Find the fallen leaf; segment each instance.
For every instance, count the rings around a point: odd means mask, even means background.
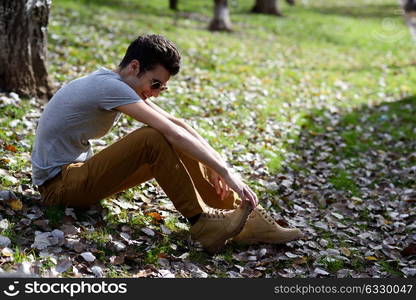
[[[89,262],[93,262],[96,258],[91,252],[85,252],[81,254],[80,254],[83,258],[85,261]]]
[[[372,256],[366,256],[365,259],[371,261],[377,261],[378,259],[376,257]]]
[[[17,211],[18,211],[22,210],[23,206],[22,202],[18,199],[13,199],[8,202],[8,204],[12,210]]]
[[[401,251],[401,253],[403,256],[407,256],[416,255],[416,245],[415,243],[411,243],[410,245]]]
[[[118,256],[111,256],[110,259],[110,263],[113,265],[119,265],[124,263],[125,256],[124,255],[120,255]]]
[[[67,271],[72,265],[71,261],[67,258],[59,261],[55,268],[55,269],[58,273],[62,273]]]
[[[96,277],[103,277],[104,274],[102,268],[98,266],[93,266],[91,269],[91,270]]]
[[[17,152],[17,148],[13,145],[9,144],[4,147],[5,149],[6,150],[11,152],[15,152],[13,153]]]
[[[13,256],[13,250],[7,247],[6,247],[2,249],[1,252],[2,256],[9,257]]]
[[[3,190],[1,191],[0,192],[0,200],[10,201],[11,200],[17,199],[17,196],[11,191],[7,190]]]
[[[73,235],[77,234],[79,230],[73,225],[71,224],[63,224],[60,228],[65,234],[66,235]]]
[[[308,260],[309,259],[305,256],[303,256],[297,259],[295,259],[294,264],[298,264],[298,265],[302,264],[306,264]]]
[[[344,247],[343,248],[342,246],[341,251],[345,256],[349,257],[351,255],[351,251],[348,249]]]
[[[150,212],[146,214],[154,219],[154,220],[159,221],[163,219],[163,217],[157,212]]]
[[[169,258],[169,255],[163,252],[158,254],[158,258]]]
[[[0,247],[7,247],[11,244],[11,240],[8,237],[0,235]]]
[[[300,256],[295,254],[294,254],[290,252],[285,252],[285,255],[290,258],[297,258]]]
[[[42,220],[37,220],[32,223],[37,226],[38,226],[44,231],[50,231],[51,229],[48,224],[46,220],[40,219]]]
[[[415,276],[416,274],[416,268],[414,268],[404,267],[406,268],[402,268],[401,271],[407,276]]]
[[[315,268],[314,271],[315,274],[324,275],[329,275],[329,272],[328,272],[324,270],[319,268]]]
[[[51,233],[49,232],[42,232],[44,233],[40,233],[35,236],[34,243],[30,246],[33,248],[35,248],[39,250],[43,250],[52,245],[51,241],[50,241],[49,237],[51,237]]]
[[[136,277],[147,277],[153,274],[154,272],[150,269],[147,269],[139,271],[136,275]]]
[[[80,242],[78,242],[74,244],[74,250],[78,253],[80,253],[85,250],[87,246],[84,244]]]
[[[152,229],[148,228],[141,228],[141,231],[145,233],[146,235],[150,236],[154,236],[155,234],[155,233]]]

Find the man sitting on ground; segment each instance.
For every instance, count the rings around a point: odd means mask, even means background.
[[[33,183],[38,186],[44,205],[60,205],[76,207],[87,207],[109,196],[155,178],[175,207],[191,224],[191,236],[202,244],[208,252],[214,253],[222,249],[228,239],[243,243],[278,243],[300,238],[300,230],[281,228],[261,207],[255,194],[225,162],[219,154],[189,125],[158,107],[149,98],[156,97],[165,89],[170,78],[180,71],[180,55],[173,43],[159,35],[143,35],[132,42],[118,68],[113,71],[102,68],[88,75],[70,82],[59,89],[46,106],[39,121],[32,155]],[[121,112],[147,125],[132,132],[93,156],[89,139],[103,137],[118,119]]]

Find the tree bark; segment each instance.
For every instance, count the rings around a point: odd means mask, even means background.
[[[416,0],[406,0],[406,1],[404,5],[404,9],[406,13],[413,13],[411,12],[415,13],[416,11]]]
[[[256,0],[255,4],[251,11],[254,13],[269,14],[273,15],[280,16],[282,15],[278,7],[278,1],[276,0]]]
[[[232,27],[229,15],[229,12],[227,0],[214,0],[215,4],[214,9],[214,16],[209,25],[209,30],[214,31],[232,31]]]
[[[410,30],[411,35],[414,41],[416,42],[416,0],[405,0],[403,4],[403,8],[405,13],[405,19],[408,26]]]
[[[169,8],[176,11],[177,10],[178,10],[177,6],[178,4],[178,0],[169,0]]]
[[[51,97],[52,91],[48,76],[46,65],[47,41],[47,29],[51,0],[0,0],[0,90],[7,92],[13,91],[23,96],[36,96],[42,98]]]

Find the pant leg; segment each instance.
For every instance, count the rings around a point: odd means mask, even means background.
[[[177,149],[175,149],[176,152],[189,173],[196,188],[204,203],[211,207],[223,209],[231,209],[235,208],[239,205],[240,201],[236,193],[232,191],[222,200],[216,192],[214,185],[210,180],[208,168],[206,166]],[[133,187],[152,178],[153,178],[148,165],[144,165],[133,174],[125,180],[125,182],[120,186],[120,190],[116,192],[125,190]]]
[[[217,193],[213,181],[212,183],[209,174],[209,170],[206,166],[182,152],[176,150],[178,154],[192,178],[193,181],[196,188],[204,202],[209,206],[214,208],[227,209],[233,209],[237,207],[241,201],[238,196],[235,192],[231,190],[223,201]]]
[[[202,212],[204,204],[195,187],[189,173],[173,148],[159,132],[152,128],[146,127],[134,131],[118,141],[99,152],[84,163],[71,164],[63,168],[60,180],[54,185],[59,203],[63,205],[85,207],[95,203],[129,186],[134,176],[137,184],[154,177],[180,213],[186,217],[190,217]]]

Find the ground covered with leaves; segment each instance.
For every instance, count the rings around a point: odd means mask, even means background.
[[[21,275],[49,277],[410,277],[416,276],[416,135],[415,60],[409,54],[414,48],[395,1],[350,1],[348,8],[340,1],[299,2],[295,8],[282,7],[287,17],[255,16],[248,13],[251,1],[240,1],[232,6],[232,19],[236,29],[232,34],[210,33],[205,30],[212,7],[183,0],[180,14],[168,11],[166,1],[154,1],[146,7],[138,1],[121,1],[119,6],[105,5],[106,1],[62,1],[53,5],[49,30],[49,60],[51,76],[57,87],[69,80],[86,74],[101,65],[114,68],[129,41],[139,33],[156,32],[166,35],[177,43],[184,57],[183,71],[173,79],[169,91],[159,100],[162,107],[185,118],[221,152],[257,193],[262,204],[280,225],[301,228],[306,238],[281,245],[228,245],[219,255],[209,256],[189,238],[189,223],[180,215],[154,181],[104,200],[101,206],[86,211],[61,207],[46,208],[39,205],[39,194],[31,183],[30,155],[37,121],[44,107],[38,99],[22,99],[14,93],[0,95],[0,272],[17,272]],[[140,125],[128,118],[123,118],[110,134],[94,143],[96,152]],[[384,27],[386,18],[395,28]]]

